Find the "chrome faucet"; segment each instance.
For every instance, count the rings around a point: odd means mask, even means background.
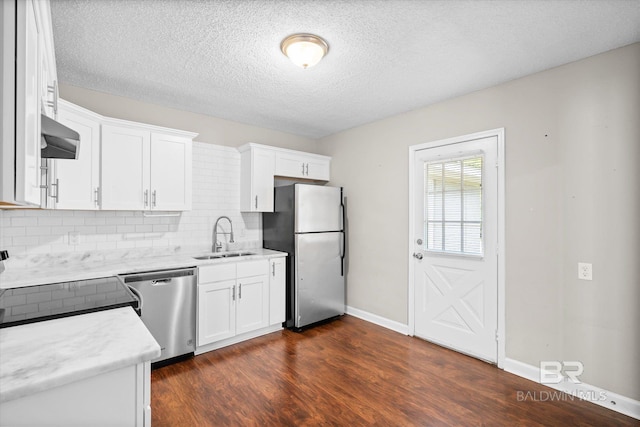
[[[226,216],[220,216],[216,221],[213,230],[213,252],[219,252],[222,247],[222,243],[218,242],[218,232],[217,230],[220,219],[227,219],[230,225],[230,232],[222,232],[219,234],[229,234],[230,238],[229,243],[234,243],[234,237],[232,222],[230,218]]]

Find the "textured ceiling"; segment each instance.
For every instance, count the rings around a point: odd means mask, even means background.
[[[293,0],[225,0],[211,1],[155,0],[51,0],[58,73],[60,82],[181,109],[316,138],[487,87],[628,44],[640,41],[640,0],[548,1]],[[295,32],[312,32],[325,38],[331,47],[328,56],[315,67],[305,71],[293,65],[278,49],[282,39]]]

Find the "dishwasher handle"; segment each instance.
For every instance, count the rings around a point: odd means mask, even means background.
[[[135,297],[138,301],[138,308],[137,310],[139,315],[141,315],[144,301],[143,302],[143,297],[141,293],[135,288],[131,286],[127,285],[127,288],[133,293]]]
[[[188,269],[172,270],[162,270],[146,272],[121,275],[125,283],[139,282],[144,281],[161,282],[172,278],[189,277],[196,277],[195,268],[186,268]]]

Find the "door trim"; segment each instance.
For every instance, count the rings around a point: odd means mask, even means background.
[[[415,298],[414,265],[411,255],[414,251],[413,238],[416,234],[414,213],[415,205],[413,196],[415,189],[414,180],[415,166],[415,159],[418,151],[426,149],[449,145],[466,141],[490,137],[497,137],[497,170],[498,187],[497,191],[498,201],[497,212],[498,232],[497,253],[498,268],[497,275],[498,279],[497,324],[497,366],[503,370],[506,356],[505,315],[505,290],[506,286],[505,251],[505,128],[499,128],[415,145],[409,147],[409,227],[408,250],[407,254],[408,268],[408,335],[415,336]]]

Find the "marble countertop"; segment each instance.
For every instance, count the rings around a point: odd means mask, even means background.
[[[286,253],[262,248],[252,248],[247,251],[256,254],[241,257],[221,258],[210,260],[197,260],[192,257],[196,256],[205,255],[205,252],[190,253],[148,257],[128,256],[125,252],[120,259],[111,260],[83,261],[70,261],[62,259],[57,262],[53,257],[48,264],[30,268],[9,268],[0,275],[0,289],[13,288],[78,280],[83,280],[132,273],[157,270],[191,267],[197,266],[277,257],[286,255]]]
[[[160,347],[132,308],[128,307],[0,329],[0,402],[4,402],[108,372],[154,359],[160,355]]]

